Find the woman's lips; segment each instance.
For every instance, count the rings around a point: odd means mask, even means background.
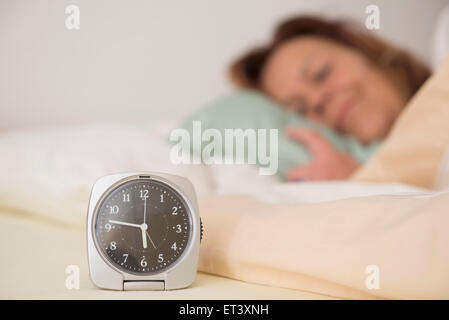
[[[335,126],[338,130],[343,131],[344,131],[348,117],[349,114],[355,105],[355,99],[353,98],[349,98],[342,104],[337,115],[336,120]]]

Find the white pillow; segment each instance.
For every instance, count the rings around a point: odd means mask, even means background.
[[[92,124],[80,126],[10,131],[0,134],[0,207],[17,210],[53,219],[60,222],[84,226],[85,218],[90,190],[94,182],[103,175],[120,172],[135,171],[162,171],[187,176],[194,184],[199,193],[208,193],[212,186],[205,167],[199,166],[174,166],[169,159],[169,147],[166,137],[143,126]]]

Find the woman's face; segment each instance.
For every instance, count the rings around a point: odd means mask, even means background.
[[[310,119],[318,122],[336,130],[351,135],[365,144],[385,137],[405,104],[406,100],[385,73],[371,63],[360,53],[336,42],[322,38],[310,36],[289,40],[278,47],[269,58],[262,72],[262,88],[265,92],[287,108],[299,113]]]

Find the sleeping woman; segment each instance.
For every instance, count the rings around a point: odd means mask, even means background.
[[[270,97],[284,107],[300,114],[306,118],[319,123],[339,132],[347,134],[365,144],[385,138],[410,99],[430,75],[430,69],[421,61],[409,53],[379,38],[358,26],[342,20],[329,20],[313,17],[297,17],[281,23],[274,32],[271,42],[264,46],[251,50],[232,64],[230,68],[231,81],[238,87],[259,90]],[[306,145],[313,156],[313,161],[309,164],[292,168],[287,176],[287,180],[323,180],[344,179],[348,177],[359,167],[359,163],[348,154],[337,150],[316,132],[301,128],[285,128],[289,137]]]

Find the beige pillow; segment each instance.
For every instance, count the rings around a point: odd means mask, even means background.
[[[430,188],[435,188],[446,149],[449,145],[449,55],[437,71],[424,85],[410,102],[400,117],[387,138],[373,157],[352,176],[352,180],[367,181],[397,182],[416,185],[421,187]]]

